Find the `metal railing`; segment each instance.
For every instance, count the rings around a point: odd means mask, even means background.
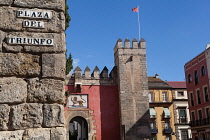
[[[180,117],[179,119],[178,117],[177,123],[182,124],[188,124],[189,123],[187,118],[185,117]]]
[[[165,128],[164,131],[164,133],[169,134],[173,133],[172,132],[172,128],[170,126],[169,128]]]
[[[210,118],[206,118],[198,120],[190,121],[189,125],[192,127],[202,126],[206,125],[210,125]]]
[[[158,133],[158,129],[156,128],[151,128],[151,133],[154,134]]]

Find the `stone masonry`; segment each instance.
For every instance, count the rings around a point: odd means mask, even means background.
[[[65,36],[64,32],[65,28],[65,18],[64,14],[65,6],[65,0],[0,0],[0,80],[0,140],[66,140],[66,131],[64,127],[65,120],[64,117],[64,91],[65,69],[65,53],[66,49],[65,44]]]
[[[125,39],[123,47],[122,42],[120,38],[116,44],[114,51],[115,57],[115,65],[117,66],[118,76],[118,84],[120,104],[121,126],[121,136],[123,140],[142,140],[150,138],[151,134],[149,124],[149,109],[148,94],[147,96],[148,90],[147,70],[146,67],[146,43],[144,39],[139,42],[135,39],[133,39],[131,48],[129,39]]]

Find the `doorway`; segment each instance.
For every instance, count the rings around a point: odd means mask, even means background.
[[[69,127],[69,140],[88,140],[88,126],[87,122],[83,117],[77,116],[75,117],[70,120]]]

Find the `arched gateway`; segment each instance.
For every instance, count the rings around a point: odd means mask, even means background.
[[[66,121],[65,126],[67,131],[66,136],[67,140],[94,140],[95,138],[95,134],[96,132],[94,128],[96,127],[93,124],[93,117],[90,110],[75,110],[69,109],[65,111]]]
[[[87,121],[82,117],[79,116],[72,118],[69,124],[69,140],[88,140],[88,126]]]

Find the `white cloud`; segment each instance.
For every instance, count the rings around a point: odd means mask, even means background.
[[[73,69],[74,69],[78,66],[79,66],[80,59],[74,58],[73,59]]]

